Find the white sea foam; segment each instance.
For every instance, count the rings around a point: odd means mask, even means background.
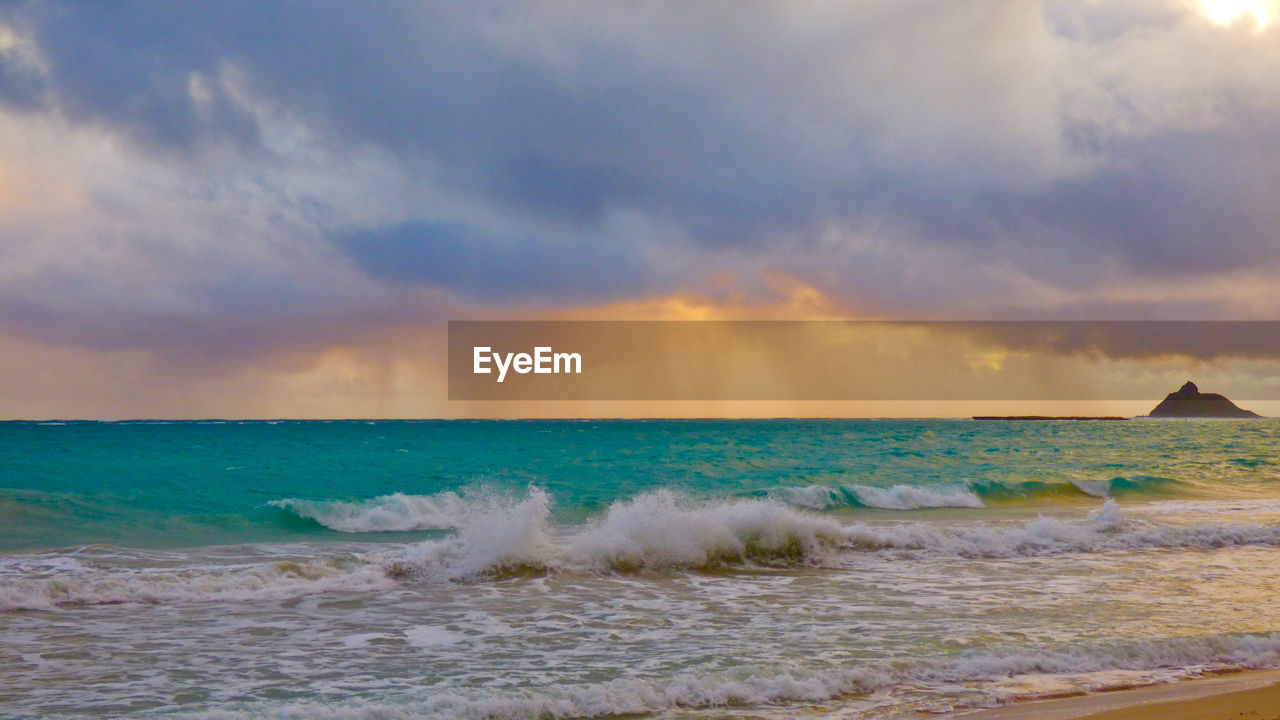
[[[292,498],[269,501],[269,505],[290,511],[301,517],[311,519],[330,529],[350,533],[418,531],[453,529],[459,527],[467,514],[468,501],[452,491],[427,496],[396,493],[362,501],[318,501]]]
[[[1110,481],[1104,481],[1077,479],[1073,479],[1069,481],[1071,485],[1084,494],[1100,498],[1105,498],[1110,496]]]
[[[1233,546],[1280,546],[1280,525],[1216,524],[1158,526],[1127,521],[1115,499],[1108,499],[1100,510],[1095,512],[1085,522],[1072,522],[1043,516],[1019,526],[999,527],[987,525],[947,526],[912,523],[874,526],[860,523],[846,527],[846,535],[853,546],[871,550],[897,550],[980,558],[1035,556],[1081,552],[1182,548],[1209,549]]]
[[[88,567],[75,557],[48,553],[41,553],[27,556],[0,556],[0,582],[6,581],[10,578],[20,578],[60,573],[69,574],[75,574],[88,571]]]
[[[422,625],[410,627],[404,631],[405,639],[412,645],[423,648],[432,648],[453,645],[463,640],[463,635],[439,626]]]
[[[814,510],[823,510],[846,505],[846,501],[838,497],[838,489],[821,485],[810,485],[801,487],[784,487],[774,489],[768,492],[769,497],[793,506]]]
[[[164,603],[236,601],[286,599],[310,594],[343,591],[365,592],[389,589],[396,585],[379,565],[367,563],[340,563],[332,559],[286,560],[235,568],[196,568],[164,571],[131,569],[91,570],[26,580],[8,581],[0,585],[0,610],[45,610],[68,606],[134,603]]]
[[[983,508],[984,504],[980,498],[969,489],[957,486],[929,488],[902,484],[887,488],[861,486],[853,486],[849,488],[860,504],[874,508],[898,510],[908,510],[926,508]]]
[[[554,559],[555,549],[549,522],[550,499],[542,489],[531,488],[524,499],[505,499],[495,495],[486,496],[467,510],[465,522],[455,536],[437,541],[426,541],[408,547],[388,561],[388,569],[395,575],[431,576],[447,579],[462,579],[486,573],[525,568],[546,568]]]
[[[712,564],[750,560],[816,560],[838,547],[843,537],[843,527],[834,520],[798,512],[779,503],[759,500],[715,503],[688,502],[667,490],[639,496],[630,501],[612,505],[606,515],[569,540],[565,557],[571,567],[611,568],[648,567],[700,567]]]
[[[1090,513],[1089,518],[1100,530],[1115,529],[1124,525],[1125,521],[1125,517],[1121,510],[1117,501],[1113,498],[1108,498],[1104,503],[1102,508],[1096,511]]]
[[[785,563],[817,562],[835,553],[844,540],[844,529],[836,520],[802,513],[780,503],[763,500],[724,502],[693,502],[664,489],[613,504],[604,516],[575,531],[553,533],[549,521],[549,498],[536,487],[521,502],[493,502],[486,513],[475,513],[454,538],[421,542],[405,551],[391,566],[396,571],[414,575],[459,579],[487,573],[522,570],[592,572],[701,568],[750,562]]]
[[[277,705],[264,703],[244,709],[195,713],[183,717],[204,720],[244,720],[250,718],[289,718],[293,720],[362,720],[376,718],[431,719],[440,718],[503,718],[509,720],[532,720],[536,718],[576,718],[655,713],[679,709],[772,705],[785,702],[824,702],[839,698],[851,699],[902,684],[932,686],[952,697],[951,707],[993,705],[1014,697],[1003,681],[1046,674],[1065,676],[1068,684],[1083,690],[1177,680],[1213,670],[1274,667],[1280,664],[1280,634],[1265,635],[1219,635],[1151,641],[968,654],[937,660],[897,661],[892,664],[872,663],[808,670],[799,667],[767,669],[747,668],[730,674],[688,675],[664,681],[627,678],[598,684],[558,685],[535,691],[479,696],[440,693],[420,702],[340,704],[311,702]]]

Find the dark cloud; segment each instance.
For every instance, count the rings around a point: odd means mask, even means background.
[[[512,238],[485,234],[458,224],[409,222],[390,227],[346,233],[331,238],[365,269],[375,276],[398,282],[446,288],[468,298],[485,302],[536,301],[551,295],[570,300],[592,300],[606,295],[640,293],[650,286],[645,281],[650,272],[647,260],[634,249],[598,243],[569,243],[528,238]]]
[[[127,143],[125,153],[191,177],[179,190],[125,173],[111,192],[90,193],[94,210],[110,217],[132,212],[151,237],[188,238],[195,222],[165,208],[198,205],[209,168],[232,167],[229,193],[213,192],[210,214],[250,211],[257,223],[203,242],[218,250],[218,263],[190,260],[167,282],[219,322],[252,319],[263,297],[273,317],[317,313],[336,317],[365,302],[313,289],[329,275],[279,272],[291,254],[337,273],[350,266],[375,285],[438,288],[479,304],[602,302],[669,291],[708,276],[778,269],[867,306],[936,314],[939,309],[1030,305],[1050,313],[1037,293],[1052,290],[1083,307],[1131,306],[1132,299],[1082,295],[1125,279],[1163,281],[1171,288],[1277,265],[1279,115],[1280,30],[1212,27],[1189,3],[1137,0],[1112,3],[884,0],[849,4],[761,3],[411,3],[271,2],[90,4],[46,1],[9,5],[0,17],[26,44],[0,52],[0,105],[35,124],[52,117]],[[75,308],[50,309],[60,284],[112,287],[47,261],[2,301],[47,324],[68,323]],[[119,280],[123,294],[158,280],[156,245],[124,238],[111,246],[138,255],[138,273]],[[397,180],[368,189],[359,169],[371,166]]]
[[[101,9],[41,4],[28,7],[27,19],[48,62],[52,101],[74,118],[105,123],[152,147],[186,149],[208,136],[252,140],[254,121],[215,80],[228,65],[244,70],[249,88],[299,113],[342,143],[371,142],[392,150],[408,164],[430,166],[451,186],[483,195],[511,211],[529,212],[577,227],[592,226],[611,210],[626,209],[677,222],[695,240],[712,245],[753,243],[777,233],[804,230],[832,214],[867,211],[910,212],[935,208],[927,191],[919,200],[896,191],[899,186],[936,185],[937,164],[916,156],[925,167],[897,166],[882,145],[902,140],[891,136],[894,86],[927,78],[954,58],[906,54],[867,66],[848,45],[864,40],[872,53],[883,51],[876,35],[910,29],[914,35],[950,34],[911,27],[929,3],[911,2],[900,15],[879,7],[865,19],[839,12],[827,29],[819,19],[789,27],[784,7],[711,5],[641,11],[576,4],[505,5],[387,4],[364,8],[340,3],[169,6],[145,2]],[[212,107],[201,107],[190,90],[193,74],[205,78]],[[980,42],[983,34],[971,28],[960,41]],[[848,85],[841,87],[841,66],[849,69]],[[908,93],[929,93],[930,88],[902,88]]]
[[[1167,276],[1176,284],[1177,277],[1204,276],[1277,261],[1280,246],[1270,239],[1280,224],[1280,203],[1274,202],[1275,188],[1280,187],[1280,144],[1258,142],[1260,138],[1280,137],[1280,130],[1257,109],[1231,126],[1210,132],[1173,132],[1137,141],[1115,151],[1111,166],[1083,180],[1063,182],[1050,192],[1027,197],[997,199],[990,210],[1002,217],[1004,226],[1031,236],[1040,235],[1058,251],[1050,257],[1064,271],[1086,275],[1099,269],[1087,259],[1119,261],[1122,273]]]
[[[229,3],[221,8],[221,17],[176,5],[154,2],[132,2],[119,6],[68,4],[21,3],[4,13],[19,29],[31,32],[48,71],[38,82],[27,67],[26,99],[29,106],[38,94],[75,122],[102,122],[144,144],[156,147],[188,149],[205,139],[232,139],[252,143],[256,133],[255,123],[217,85],[205,88],[207,98],[193,91],[193,73],[216,74],[221,64],[234,57],[235,32],[254,21],[247,5]],[[22,65],[10,58],[4,64],[6,75]]]

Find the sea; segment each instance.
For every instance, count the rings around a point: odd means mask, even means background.
[[[378,719],[447,718],[907,718],[1280,665],[1280,420],[1136,420],[1122,421],[766,420],[0,422],[0,718]]]

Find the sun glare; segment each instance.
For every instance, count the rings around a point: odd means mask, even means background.
[[[1276,0],[1200,0],[1203,9],[1210,19],[1219,24],[1229,24],[1243,15],[1249,14],[1255,18],[1259,26],[1265,25],[1274,13],[1278,4]]]

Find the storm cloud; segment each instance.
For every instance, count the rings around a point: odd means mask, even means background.
[[[17,3],[0,10],[1,318],[10,328],[67,342],[153,348],[220,337],[213,345],[264,343],[256,329],[276,321],[325,328],[357,316],[365,326],[513,306],[542,308],[609,303],[676,292],[768,295],[762,276],[776,272],[822,292],[836,307],[883,317],[1252,317],[1279,299],[1264,280],[1279,269],[1280,28],[1248,21],[1216,25],[1193,2],[1144,0],[1114,2],[885,0],[880,2],[520,3]]]

